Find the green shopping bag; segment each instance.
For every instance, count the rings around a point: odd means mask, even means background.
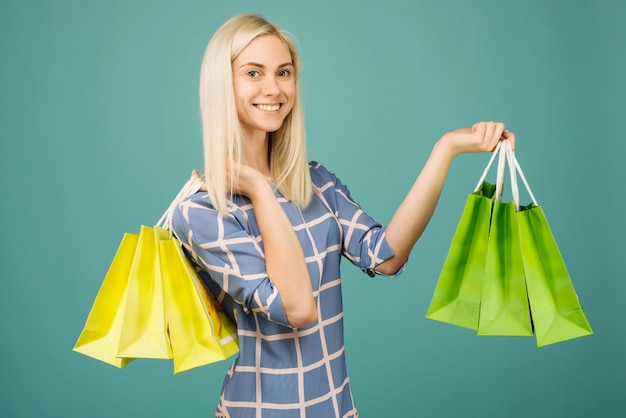
[[[513,153],[510,150],[509,155],[532,199],[533,203],[525,207],[521,207],[517,215],[519,227],[519,236],[526,279],[527,288],[531,311],[538,347],[592,334],[592,330],[583,311],[582,306],[576,293],[569,274],[543,211],[534,198],[522,171]]]
[[[519,206],[519,196],[516,177],[516,169],[510,158],[506,158],[510,150],[509,142],[505,140],[501,152],[501,163],[498,168],[496,197],[493,205],[488,246],[478,329],[477,335],[528,336],[533,336],[533,331],[526,287],[525,274],[519,238],[519,230],[517,222],[516,211]],[[504,179],[504,166],[502,157],[508,160],[511,183],[511,192],[513,200],[505,203],[501,202]]]
[[[504,203],[495,201],[494,205],[488,246],[478,329],[477,335],[526,336],[532,336],[533,332],[526,286],[524,266],[522,257],[514,202]]]
[[[592,334],[592,330],[583,311],[582,306],[576,293],[565,264],[541,207],[532,204],[518,212],[520,235],[528,292],[538,347]]]
[[[496,187],[484,180],[494,159],[500,149],[500,143],[492,156],[474,192],[469,195],[451,243],[434,292],[426,317],[427,318],[475,330],[478,329],[479,318],[485,270],[492,204]]]
[[[490,196],[484,193],[486,189],[493,186],[485,182],[484,187],[480,190],[469,195],[445,260],[427,313],[426,318],[440,321],[474,330],[478,329],[478,322],[486,258],[489,229],[490,215],[492,203]]]

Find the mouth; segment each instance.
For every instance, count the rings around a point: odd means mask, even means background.
[[[280,104],[255,104],[254,106],[258,109],[262,111],[273,112],[275,112],[279,110],[281,106]]]

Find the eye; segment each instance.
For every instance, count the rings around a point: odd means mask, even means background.
[[[289,77],[291,74],[291,70],[283,69],[285,70],[280,70],[277,75],[280,77]]]
[[[250,70],[246,72],[246,75],[251,78],[257,78],[261,76],[261,74],[259,71],[255,70]]]

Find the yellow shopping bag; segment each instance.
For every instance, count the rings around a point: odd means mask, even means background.
[[[193,368],[223,360],[238,352],[237,329],[205,286],[190,262],[182,251],[180,242],[174,238],[160,241],[161,266],[165,293],[165,299],[170,339],[174,361],[174,372],[179,373]]]
[[[169,233],[162,228],[141,226],[137,247],[129,275],[125,312],[118,349],[118,357],[141,358],[171,359],[172,355],[168,338],[164,302],[163,288],[160,269],[158,241],[169,237]]]
[[[154,228],[142,226],[139,234],[125,234],[94,303],[84,328],[73,350],[121,368],[136,358],[174,359],[175,373],[226,359],[238,351],[237,328],[207,289],[182,251],[180,242],[170,232],[173,211],[182,200],[197,191],[203,181],[194,175],[182,189]]]
[[[129,272],[133,263],[139,236],[135,234],[126,233],[123,238],[95,299],[83,330],[78,339],[73,350],[117,367],[123,367],[134,359],[118,357],[118,347],[124,319],[128,287]]]

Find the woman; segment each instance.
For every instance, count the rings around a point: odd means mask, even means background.
[[[357,417],[344,357],[340,270],[340,257],[344,256],[368,274],[396,275],[401,272],[412,248],[430,220],[441,192],[451,159],[460,153],[491,151],[502,137],[514,141],[514,134],[505,131],[502,123],[484,122],[445,134],[437,143],[417,180],[387,226],[383,226],[365,213],[352,199],[348,190],[335,175],[320,164],[307,161],[304,128],[298,81],[300,62],[292,40],[279,28],[257,15],[239,15],[226,22],[215,34],[208,45],[202,65],[200,89],[205,159],[206,192],[193,195],[177,209],[174,219],[174,229],[207,285],[237,324],[240,352],[225,379],[216,417]]]

